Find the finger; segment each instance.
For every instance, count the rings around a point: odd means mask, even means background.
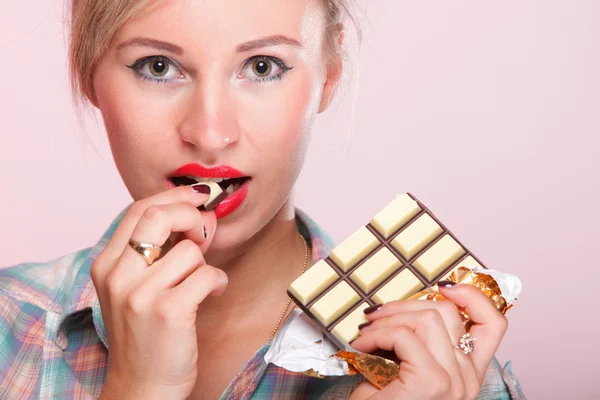
[[[200,266],[205,264],[203,254],[198,245],[192,241],[187,239],[180,242],[168,253],[161,260],[154,263],[148,271],[148,275],[143,284],[145,293],[152,295],[163,290],[173,288],[183,281]]]
[[[179,204],[153,205],[148,207],[139,220],[132,234],[131,239],[135,241],[154,244],[161,246],[163,245],[172,232],[182,232],[191,237],[193,242],[199,242],[204,241],[204,224],[202,215],[196,208],[187,204]],[[130,246],[127,245],[115,268],[123,268],[130,274],[137,275],[144,273],[148,266],[143,258]]]
[[[375,329],[367,331],[351,343],[351,346],[357,350],[367,353],[373,352],[378,349],[394,351],[399,360],[417,368],[441,368],[427,349],[425,345],[412,329],[405,327],[398,327],[394,328],[389,328]]]
[[[197,305],[201,303],[209,294],[217,296],[222,294],[226,288],[228,282],[228,278],[225,272],[215,267],[204,264],[198,268],[180,283],[169,291],[168,299],[178,302],[178,304]]]
[[[214,211],[201,211],[200,213],[202,216],[206,230],[206,239],[200,243],[200,249],[204,255],[206,254],[211,244],[215,234],[217,226],[217,222],[216,215]],[[181,236],[185,238],[189,238],[185,232]]]
[[[383,398],[405,398],[407,394],[405,389],[415,386],[420,387],[423,382],[431,382],[449,389],[450,385],[450,379],[447,373],[435,360],[424,344],[410,328],[404,327],[397,328],[386,328],[368,331],[350,344],[357,350],[369,353],[377,349],[390,350],[394,351],[400,362],[398,378],[381,391],[375,394],[374,398],[379,395]]]
[[[185,186],[181,186],[160,193],[142,200],[138,201],[131,205],[117,227],[111,238],[102,252],[98,256],[94,262],[90,271],[92,280],[96,288],[99,293],[105,291],[105,283],[108,275],[119,258],[127,247],[133,231],[139,220],[146,209],[151,205],[156,205],[178,203],[185,203],[197,207],[203,204],[208,200],[209,196],[205,194],[198,193],[192,188]]]
[[[464,334],[465,330],[457,308],[452,302],[445,302],[417,300],[405,301],[400,300],[384,304],[377,312],[367,314],[367,319],[371,321],[375,321],[379,319],[390,317],[400,313],[411,312],[416,312],[426,310],[435,310],[439,312],[445,324],[451,341],[455,340]]]
[[[409,301],[396,301],[388,303],[382,306],[375,312],[367,314],[367,318],[371,321],[377,321],[404,312],[415,312],[430,309],[434,309],[439,312],[446,326],[450,340],[453,345],[457,343],[460,337],[466,333],[465,329],[455,304],[449,301],[436,301],[413,300]],[[477,395],[479,384],[479,378],[470,356],[464,354],[461,350],[454,348],[454,352],[460,371],[464,385],[465,393],[470,394],[475,390]]]
[[[198,207],[206,202],[210,197],[206,194],[201,194],[196,192],[193,188],[186,186],[181,186],[157,194],[142,200],[133,203],[119,224],[102,254],[108,261],[117,259],[123,252],[138,222],[148,207],[152,205],[162,205],[179,203],[183,203]]]
[[[418,311],[402,312],[386,317],[375,320],[372,324],[360,330],[362,335],[371,330],[378,329],[396,329],[400,327],[406,327],[412,330],[423,343],[436,361],[446,372],[450,378],[451,384],[451,388],[454,398],[463,398],[464,394],[465,382],[463,376],[463,369],[458,359],[459,355],[454,348],[447,330],[447,327],[440,312],[434,308],[425,308]],[[465,363],[470,361],[462,359]]]
[[[440,287],[440,293],[447,299],[460,307],[464,307],[466,312],[474,324],[470,329],[470,333],[477,338],[474,349],[470,356],[480,379],[482,379],[508,327],[508,322],[504,315],[498,311],[494,303],[475,286],[457,284],[451,287]]]

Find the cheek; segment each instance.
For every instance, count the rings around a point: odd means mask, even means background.
[[[131,77],[126,75],[127,71],[123,73],[107,73],[105,68],[100,67],[96,76],[94,85],[98,102],[106,127],[107,134],[115,153],[120,153],[136,148],[142,148],[146,146],[151,146],[147,140],[149,135],[165,124],[169,114],[165,110],[164,101],[157,101],[156,94],[151,92],[145,93],[140,93],[140,88],[131,84]],[[151,145],[156,147],[156,142]]]
[[[310,77],[303,76],[286,83],[284,88],[264,96],[264,101],[260,102],[255,99],[254,104],[245,106],[248,114],[243,129],[251,135],[250,141],[254,142],[272,162],[274,158],[294,160],[299,157],[289,157],[293,155],[299,156],[305,151],[313,121],[317,111],[320,97],[320,92],[317,85],[312,83]]]

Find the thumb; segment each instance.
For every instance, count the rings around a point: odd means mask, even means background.
[[[207,254],[206,253],[211,244],[215,234],[217,226],[217,222],[216,215],[214,211],[201,211],[207,236],[205,240],[200,244],[200,248],[203,254]]]
[[[446,286],[442,284],[438,286],[440,292],[447,300],[452,302],[460,308],[464,309],[473,324],[469,331],[477,340],[472,354],[470,355],[481,379],[482,378],[503,338],[508,326],[508,322],[505,316],[498,310],[493,302],[476,286],[457,284],[450,286]]]

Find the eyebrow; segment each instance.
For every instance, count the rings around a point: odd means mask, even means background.
[[[272,35],[243,43],[236,46],[236,52],[240,53],[249,51],[260,48],[280,45],[284,44],[296,46],[302,48],[301,43],[295,39],[282,35]],[[171,43],[145,37],[135,37],[121,43],[117,46],[117,51],[128,46],[136,46],[151,47],[156,49],[168,51],[178,55],[183,55],[184,51],[182,47]]]
[[[236,53],[245,52],[253,50],[258,48],[274,46],[285,44],[290,45],[296,46],[302,48],[301,43],[294,39],[283,35],[272,35],[243,43],[236,46]]]
[[[183,55],[184,51],[181,47],[170,43],[154,39],[143,37],[136,37],[129,40],[125,41],[121,43],[117,46],[117,50],[121,49],[128,46],[137,46],[152,47],[156,49],[168,51],[179,55]]]

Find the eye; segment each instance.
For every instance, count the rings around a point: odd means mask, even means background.
[[[169,70],[169,64],[164,62],[163,60],[153,60],[148,63],[148,64],[150,72],[153,76],[160,77],[161,77],[167,74]]]
[[[266,60],[258,59],[260,60],[255,60],[252,64],[252,69],[255,74],[260,77],[268,77],[272,69],[272,62]]]
[[[173,61],[163,56],[151,56],[139,60],[129,67],[133,70],[142,78],[149,81],[160,82],[171,82],[177,79],[180,79],[185,77],[180,71]]]
[[[275,57],[263,56],[257,56],[247,61],[242,72],[238,77],[243,79],[245,78],[259,83],[280,79],[287,72],[293,68],[287,66],[283,61]]]

